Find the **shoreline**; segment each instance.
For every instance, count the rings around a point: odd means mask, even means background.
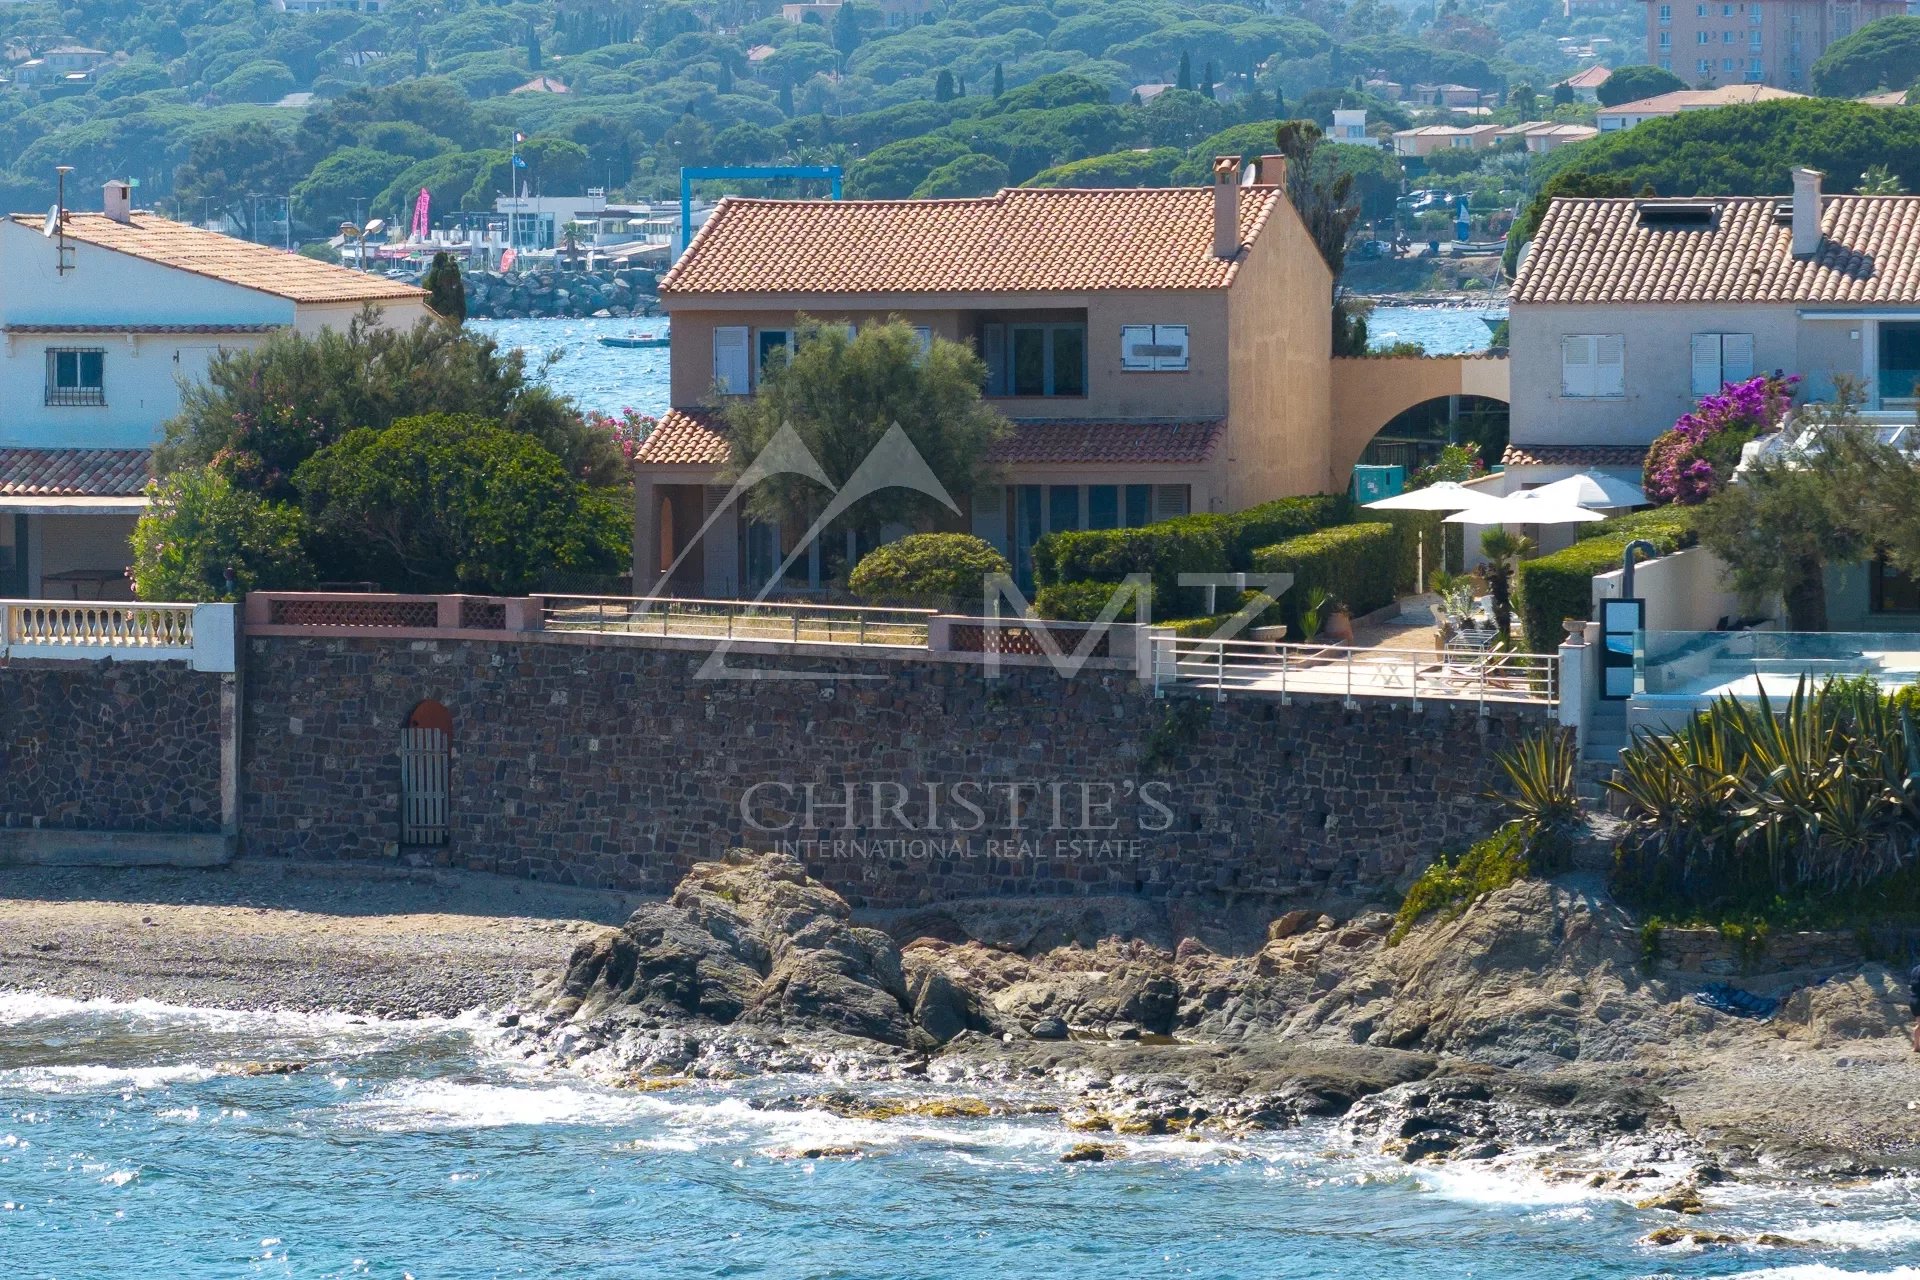
[[[666,911],[659,898],[535,885],[479,873],[245,860],[217,873],[19,868],[0,892],[0,991],[213,1008],[410,1018],[491,1011],[508,1044],[530,1060],[622,1087],[788,1071],[812,1077],[823,1095],[842,1082],[917,1082],[971,1098],[1039,1087],[1061,1094],[1064,1126],[1091,1141],[1205,1126],[1226,1135],[1339,1115],[1403,1160],[1472,1161],[1535,1148],[1558,1151],[1554,1165],[1601,1173],[1609,1151],[1671,1150],[1702,1170],[1829,1181],[1920,1169],[1920,1070],[1885,970],[1871,964],[1820,983],[1786,974],[1797,995],[1774,1023],[1722,1018],[1691,1004],[1682,981],[1641,983],[1596,959],[1592,937],[1567,957],[1596,967],[1585,986],[1570,986],[1565,963],[1520,972],[1485,935],[1557,911],[1559,934],[1589,932],[1598,907],[1563,887],[1518,885],[1421,941],[1388,950],[1377,912],[1338,926],[1327,919],[1237,956],[1182,942],[1179,960],[1139,937],[1168,941],[1166,913],[1141,902],[983,903],[931,913],[1029,947],[1061,942],[1036,960],[925,935],[953,931],[923,917],[884,921],[918,939],[904,949],[912,975],[937,964],[958,983],[983,964],[1024,966],[993,995],[990,1030],[966,1029],[933,1047],[883,1044],[799,1017],[737,1024],[631,1004],[572,1012],[544,1006],[565,971],[639,906]],[[1195,1024],[1163,1037],[1131,1021],[1163,969],[1181,989]],[[1480,970],[1466,988],[1431,971],[1468,952]],[[1031,1008],[1059,1009],[1075,1027],[1030,1036]],[[1090,919],[1136,939],[1081,947]],[[1133,993],[1099,1020],[1107,978]],[[1220,1002],[1238,1030],[1202,1006]],[[1234,1011],[1266,1000],[1281,1012]],[[1578,1048],[1558,1043],[1573,1026]]]

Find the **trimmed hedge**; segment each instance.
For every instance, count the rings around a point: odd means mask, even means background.
[[[939,532],[908,535],[877,547],[860,560],[849,577],[849,590],[864,599],[875,603],[946,609],[958,606],[971,611],[979,609],[987,576],[1011,574],[1009,563],[990,543],[966,533]]]
[[[1039,589],[1089,582],[1117,584],[1129,573],[1146,573],[1151,576],[1156,608],[1170,616],[1190,616],[1204,608],[1204,588],[1179,586],[1180,573],[1221,573],[1229,570],[1224,541],[1219,526],[1190,517],[1137,528],[1053,533],[1039,539],[1033,550],[1034,576]]]
[[[1254,552],[1254,568],[1261,573],[1293,573],[1294,582],[1273,611],[1293,631],[1299,631],[1307,594],[1316,586],[1326,590],[1331,601],[1344,602],[1355,617],[1383,607],[1396,599],[1404,536],[1395,526],[1384,521],[1337,526],[1296,537]]]
[[[1668,505],[1609,518],[1583,527],[1576,541],[1566,549],[1520,563],[1515,594],[1526,650],[1542,654],[1556,651],[1564,634],[1560,623],[1567,618],[1589,619],[1591,615],[1591,578],[1620,566],[1627,543],[1637,539],[1647,539],[1664,555],[1695,544],[1696,538],[1693,528],[1694,508]]]
[[[1204,588],[1179,588],[1179,573],[1251,571],[1256,550],[1315,530],[1344,523],[1353,517],[1355,506],[1345,494],[1326,494],[1278,499],[1233,513],[1188,515],[1137,528],[1053,533],[1041,537],[1033,548],[1035,579],[1039,589],[1088,582],[1117,582],[1130,572],[1147,572],[1154,577],[1156,612],[1172,617],[1190,616],[1205,606]]]
[[[1041,617],[1050,620],[1091,622],[1098,619],[1122,584],[1097,581],[1080,581],[1039,587],[1033,602],[1034,611]],[[1124,602],[1112,621],[1126,623],[1134,621],[1136,602],[1130,598]],[[1152,584],[1147,584],[1146,594],[1150,606],[1155,593]]]

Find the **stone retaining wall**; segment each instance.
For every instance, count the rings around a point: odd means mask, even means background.
[[[706,651],[610,641],[260,637],[247,640],[242,825],[247,851],[325,859],[397,856],[400,728],[421,699],[442,701],[454,717],[449,844],[421,856],[546,881],[667,891],[693,862],[733,845],[788,848],[837,889],[867,906],[900,906],[970,895],[1083,893],[1372,894],[1418,870],[1438,847],[1462,845],[1489,825],[1494,751],[1541,724],[1544,708],[1428,704],[1422,713],[1382,701],[1347,711],[1337,701],[1243,696],[1159,701],[1127,672],[1090,670],[1068,681],[1047,667],[1010,667],[991,680],[974,663],[926,656],[733,654],[740,679],[695,679]],[[766,666],[834,674],[832,681],[781,679]]]
[[[16,660],[0,669],[0,827],[102,832],[217,833],[222,830],[222,686],[232,677],[190,670],[185,662],[123,662]]]

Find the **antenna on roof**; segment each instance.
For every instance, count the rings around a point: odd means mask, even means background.
[[[53,238],[60,223],[60,210],[58,205],[50,206],[43,225],[43,236],[47,238]]]

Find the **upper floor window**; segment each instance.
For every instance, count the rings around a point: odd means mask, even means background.
[[[713,383],[722,395],[748,395],[752,389],[751,330],[745,326],[721,326],[714,329],[712,335],[712,365]]]
[[[1663,31],[1659,33],[1659,48],[1665,50],[1671,48],[1671,33]]]
[[[1572,398],[1604,398],[1624,396],[1624,337],[1618,333],[1563,336],[1563,373],[1562,396]]]
[[[1135,325],[1122,327],[1122,369],[1129,371],[1186,371],[1189,367],[1189,328],[1185,325]]]
[[[1670,24],[1672,20],[1672,8],[1671,4],[1663,4],[1658,7],[1658,19],[1661,24]]]
[[[1748,21],[1751,26],[1762,26],[1764,23],[1764,14],[1762,9],[1756,5],[1749,12],[1748,17]]]
[[[1659,59],[1660,69],[1664,70],[1671,71],[1672,67],[1672,57],[1664,56]]]
[[[1022,397],[1077,397],[1087,395],[1086,333],[1084,324],[1065,324],[987,324],[982,329],[988,375],[988,395]]]
[[[1705,31],[1701,31],[1697,33],[1697,43],[1703,45],[1711,43],[1712,37],[1712,33]]]
[[[1696,5],[1696,16],[1703,18],[1708,16],[1708,4],[1701,3]]]
[[[1696,397],[1719,393],[1724,384],[1745,381],[1753,376],[1754,352],[1754,335],[1739,333],[1703,333],[1691,335],[1691,392]]]
[[[46,353],[47,364],[45,398],[46,405],[104,405],[104,349],[48,349]]]

